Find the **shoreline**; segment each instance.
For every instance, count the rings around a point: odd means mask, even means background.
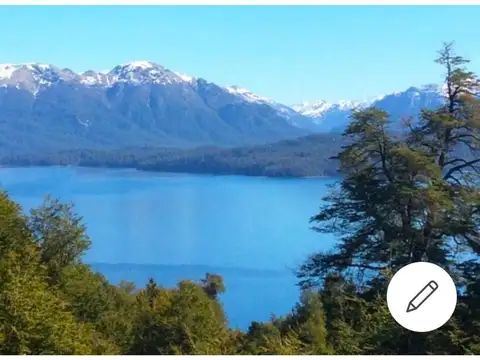
[[[68,168],[100,169],[113,170],[134,170],[140,172],[147,173],[187,175],[208,176],[238,176],[255,178],[278,179],[333,179],[338,176],[327,176],[316,175],[308,176],[283,176],[261,175],[254,175],[238,173],[223,173],[201,172],[175,171],[163,171],[151,169],[144,169],[136,167],[121,166],[95,165],[73,165],[51,164],[41,164],[19,165],[10,165],[0,164],[0,169],[19,168],[33,168],[38,167],[45,168],[49,167]]]

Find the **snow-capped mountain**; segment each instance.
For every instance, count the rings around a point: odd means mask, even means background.
[[[79,79],[80,83],[91,86],[99,85],[100,86],[110,86],[113,82],[111,78],[107,73],[97,72],[90,70],[80,74],[80,78]]]
[[[13,86],[19,89],[23,89],[35,94],[42,88],[48,87],[55,83],[64,81],[67,82],[77,82],[81,80],[81,76],[68,69],[60,69],[53,65],[31,63],[29,64],[0,64],[0,86],[4,87]]]
[[[274,103],[273,101],[267,98],[258,95],[253,93],[250,91],[240,87],[236,86],[227,86],[226,89],[229,93],[239,96],[240,96],[246,100],[246,101],[258,103],[270,103],[270,104]]]
[[[362,102],[354,101],[340,101],[337,103],[329,103],[320,99],[319,101],[308,102],[304,102],[301,104],[292,105],[292,109],[300,113],[305,116],[309,117],[313,119],[321,119],[327,112],[351,110],[362,106]]]
[[[282,117],[289,123],[294,126],[299,128],[304,129],[311,131],[315,131],[316,126],[310,117],[300,113],[296,110],[290,107],[254,93],[246,89],[236,86],[227,86],[226,88],[228,92],[232,94],[240,97],[244,100],[248,102],[260,104],[264,104],[269,106],[276,110],[278,116]]]
[[[393,121],[398,120],[399,124],[402,118],[418,116],[422,108],[432,108],[440,105],[444,102],[445,90],[444,86],[429,84],[419,87],[411,87],[406,90],[383,95],[364,101],[340,101],[336,103],[330,103],[323,101],[304,102],[301,104],[294,105],[290,107],[300,114],[310,119],[314,125],[314,129],[318,132],[342,131],[350,121],[350,116],[353,110],[359,109],[363,109],[373,106],[385,110],[390,114]]]
[[[235,87],[223,87],[203,79],[175,72],[151,61],[135,61],[117,66],[107,72],[89,71],[81,73],[47,64],[0,64],[0,150],[19,151],[28,148],[37,150],[63,148],[75,148],[143,146],[191,146],[208,145],[231,146],[270,142],[309,134],[307,130],[291,124],[283,114],[288,111],[284,106]]]
[[[89,86],[112,86],[113,84],[122,82],[136,85],[145,84],[170,84],[188,82],[192,80],[193,78],[178,74],[166,69],[162,66],[148,61],[134,61],[129,63],[116,66],[110,71],[106,73],[98,72],[90,70],[82,73],[76,73],[68,69],[61,69],[53,65],[47,64],[4,64],[0,65],[0,85],[14,85],[35,92],[33,89],[40,90],[53,84],[61,82],[79,83]]]
[[[357,101],[353,100],[343,100],[333,103],[321,100],[315,101],[308,101],[290,106],[283,105],[272,100],[253,93],[245,89],[233,86],[226,88],[229,92],[243,97],[246,101],[267,104],[277,110],[278,114],[284,118],[294,126],[316,132],[336,132],[343,131],[350,121],[350,116],[354,110],[359,110],[374,106],[384,110],[390,114],[393,121],[398,120],[399,126],[402,118],[418,116],[422,108],[432,108],[438,106],[443,103],[446,92],[445,85],[429,84],[418,87],[411,87],[403,91],[399,91],[377,96],[364,100]]]
[[[337,103],[331,103],[321,100],[317,101],[305,102],[291,106],[292,108],[300,114],[310,119],[313,125],[313,130],[320,132],[327,132],[332,130],[347,121],[350,114],[354,109],[366,107],[363,103],[355,101],[340,101]]]
[[[110,83],[114,83],[123,82],[131,84],[156,84],[165,85],[179,83],[186,83],[185,78],[167,69],[160,65],[147,61],[135,61],[130,63],[116,66],[106,75],[110,79]]]
[[[81,73],[47,64],[0,64],[0,150],[17,151],[24,149],[118,147],[145,145],[168,146],[190,146],[209,145],[232,146],[269,142],[306,135],[312,132],[341,132],[349,122],[352,110],[374,105],[390,113],[393,119],[418,115],[422,108],[435,107],[443,102],[444,89],[436,85],[427,85],[376,97],[367,101],[341,101],[334,103],[322,101],[305,102],[297,105],[287,106],[238,86],[221,86],[201,78],[172,71],[158,64],[148,61],[135,61],[119,65],[108,71],[88,71]]]
[[[171,85],[176,84],[195,85],[198,78],[185,74],[171,71],[156,63],[149,61],[132,61],[132,62],[116,66],[108,72],[99,72],[91,70],[81,73],[76,73],[68,69],[61,69],[53,65],[45,64],[0,64],[0,86],[14,86],[28,91],[35,95],[40,91],[55,84],[62,83],[81,84],[87,86],[112,87],[116,84],[123,83],[130,85]],[[235,97],[237,101],[243,101],[251,103],[268,105],[273,107],[286,117],[293,116],[299,116],[297,112],[286,106],[237,86],[224,86],[224,90]]]

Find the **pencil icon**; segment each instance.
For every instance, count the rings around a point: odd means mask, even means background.
[[[438,284],[434,281],[432,280],[418,292],[415,296],[408,304],[406,312],[408,313],[416,310],[435,292],[438,288]]]

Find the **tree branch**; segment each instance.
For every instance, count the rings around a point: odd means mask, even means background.
[[[480,158],[470,161],[463,163],[465,164],[455,166],[450,169],[444,177],[444,181],[445,180],[449,179],[454,172],[459,171],[467,167],[471,167],[475,170],[476,170],[474,166],[473,165],[480,162]]]

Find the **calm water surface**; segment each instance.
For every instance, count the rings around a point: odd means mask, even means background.
[[[162,174],[123,170],[49,167],[45,168],[0,168],[0,185],[27,210],[40,204],[45,194],[51,194],[63,201],[73,201],[88,227],[88,233],[92,239],[92,249],[85,255],[85,260],[115,283],[123,279],[132,280],[142,287],[151,276],[163,285],[170,286],[182,279],[199,279],[207,272],[217,272],[224,276],[227,292],[222,298],[231,325],[246,328],[251,320],[268,320],[272,313],[280,315],[290,311],[299,297],[291,269],[297,266],[312,252],[330,247],[333,239],[309,230],[309,218],[317,212],[331,179],[274,179],[231,176],[207,176]]]

